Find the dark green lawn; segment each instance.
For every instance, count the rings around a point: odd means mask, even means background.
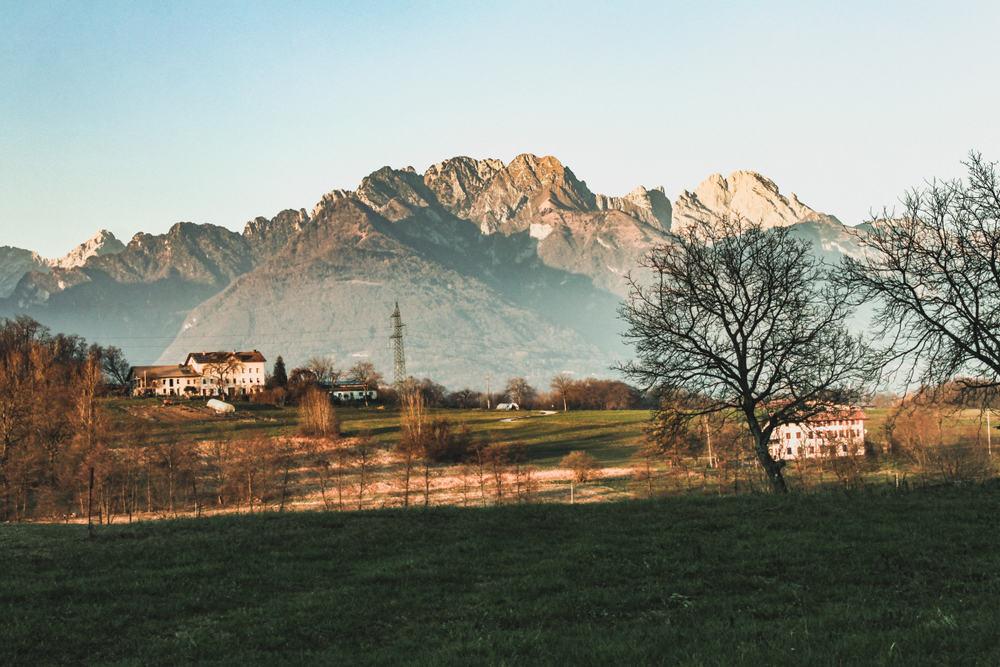
[[[264,514],[98,526],[91,541],[81,525],[0,525],[0,665],[166,665],[187,664],[264,665],[998,665],[1000,654],[1000,489],[990,487],[925,489],[889,495],[847,494],[676,498],[591,505],[531,505],[481,509],[442,508],[334,513]]]

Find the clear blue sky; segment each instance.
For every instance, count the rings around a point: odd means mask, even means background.
[[[748,169],[761,172],[808,205],[853,225],[928,177],[959,177],[970,148],[1000,160],[1000,64],[996,44],[1000,2],[660,2],[648,3],[542,2],[133,2],[0,0],[0,242],[57,256],[104,227],[126,242],[138,231],[161,233],[176,221],[210,222],[237,230],[257,215],[272,217],[284,208],[310,208],[330,189],[356,187],[362,177],[383,166],[424,168],[457,154],[508,161],[521,152],[557,156],[596,192],[619,196],[639,185],[664,186],[671,200],[712,173]]]

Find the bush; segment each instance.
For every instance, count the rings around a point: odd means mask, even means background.
[[[302,418],[297,434],[303,437],[336,438],[340,436],[340,426],[338,418],[327,393],[317,387],[313,386],[306,391],[301,401],[301,412]]]
[[[598,462],[595,456],[588,453],[580,451],[575,451],[565,457],[560,461],[562,466],[571,470],[575,481],[582,483],[588,482],[598,467]]]
[[[931,448],[925,451],[921,459],[918,471],[927,481],[939,483],[973,483],[982,481],[995,474],[995,466],[981,446],[964,439],[957,445]]]
[[[287,394],[286,390],[280,387],[274,388],[255,393],[250,396],[250,401],[258,404],[271,405],[277,407],[283,407],[287,401]]]

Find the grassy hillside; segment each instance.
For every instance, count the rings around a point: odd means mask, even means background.
[[[989,487],[927,489],[902,493],[677,498],[592,505],[524,505],[474,509],[442,508],[337,513],[271,513],[99,526],[90,541],[80,525],[0,525],[0,647],[0,665],[391,665],[795,665],[996,665],[1000,660],[1000,488]]]

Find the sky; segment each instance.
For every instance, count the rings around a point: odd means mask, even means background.
[[[519,154],[554,155],[597,193],[620,196],[639,186],[662,186],[671,200],[715,173],[756,170],[814,209],[856,225],[931,178],[960,178],[970,149],[1000,160],[1000,62],[994,45],[1000,2],[649,2],[292,2],[136,2],[0,0],[0,243],[58,257],[103,228],[126,242],[137,232],[163,233],[175,222],[214,223],[240,232],[248,219],[315,205],[331,189],[355,189],[363,177],[385,165],[418,169],[460,155],[509,161]]]

